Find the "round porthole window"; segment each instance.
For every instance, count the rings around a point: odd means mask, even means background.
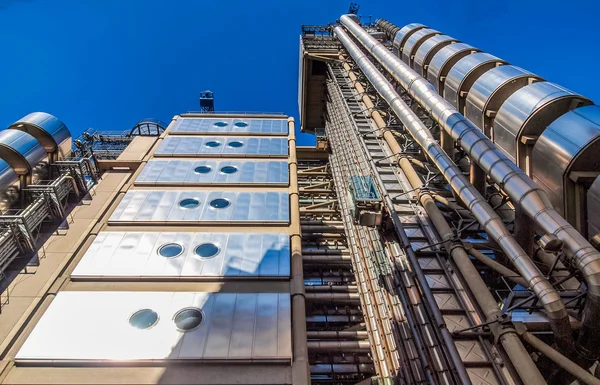
[[[179,202],[180,207],[188,209],[190,209],[198,207],[200,203],[197,199],[191,198],[186,198]]]
[[[199,166],[194,169],[195,173],[200,174],[204,174],[208,173],[213,169],[209,166]]]
[[[133,327],[140,330],[149,329],[157,323],[159,319],[158,313],[150,309],[141,309],[132,314],[129,319],[129,324]]]
[[[184,248],[180,245],[175,243],[169,243],[162,246],[158,249],[158,254],[166,258],[173,258],[178,256],[182,254]]]
[[[242,142],[238,141],[233,141],[228,143],[228,146],[234,148],[239,148],[243,146],[244,144]]]
[[[205,146],[208,147],[213,148],[217,147],[221,145],[221,143],[217,141],[209,141],[205,143]]]
[[[203,258],[211,258],[217,255],[220,251],[219,247],[212,243],[206,243],[198,246],[195,250],[196,255]]]
[[[219,199],[215,199],[210,202],[210,206],[217,209],[220,209],[228,207],[230,205],[230,201],[226,199],[222,198],[217,198]]]
[[[249,124],[245,122],[236,122],[234,125],[238,127],[247,127]]]
[[[173,320],[177,328],[181,331],[190,331],[195,329],[200,326],[203,320],[203,314],[201,310],[197,308],[184,308],[177,312],[174,317]]]
[[[234,166],[223,166],[220,171],[225,174],[232,174],[237,172],[238,170],[238,168]]]
[[[228,123],[221,121],[217,121],[219,122],[215,122],[214,125],[218,127],[224,127],[228,126]]]

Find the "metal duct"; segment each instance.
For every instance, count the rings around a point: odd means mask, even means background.
[[[450,70],[445,81],[443,94],[444,98],[457,108],[459,112],[465,114],[465,103],[466,97],[474,82],[484,73],[493,68],[508,63],[490,54],[482,52],[477,52],[460,59]]]
[[[0,159],[0,213],[12,207],[13,204],[19,200],[19,178],[10,165],[4,160]]]
[[[49,154],[53,154],[54,160],[56,160],[68,157],[71,151],[72,139],[71,133],[62,121],[50,114],[43,112],[35,112],[27,115],[11,125],[8,129],[14,129],[26,132],[35,137]]]
[[[429,38],[440,34],[440,32],[433,29],[427,28],[422,29],[414,33],[407,39],[402,48],[402,60],[406,63],[412,67],[414,58],[414,56],[421,45]]]
[[[549,125],[539,137],[533,149],[532,157],[533,161],[533,180],[545,189],[551,202],[559,213],[572,223],[583,231],[585,227],[584,219],[579,216],[580,209],[577,205],[578,195],[583,193],[579,184],[593,182],[600,169],[600,159],[597,155],[600,151],[600,106],[592,105],[575,109],[563,115]]]
[[[335,27],[334,33],[347,50],[373,86],[388,103],[415,140],[424,150],[439,169],[453,189],[460,197],[489,235],[496,241],[519,272],[527,281],[531,290],[538,296],[553,324],[553,330],[557,340],[557,344],[565,351],[569,353],[573,352],[573,345],[568,314],[559,294],[545,278],[508,230],[500,217],[478,192],[475,187],[470,184],[460,170],[443,150],[423,123],[401,98],[392,86],[352,41],[344,30],[340,27]],[[345,26],[348,21],[342,15],[342,22]],[[362,29],[357,24],[353,23],[357,28]]]
[[[7,162],[12,168],[17,175],[23,175],[29,177],[29,183],[36,183],[40,180],[46,178],[48,170],[47,167],[47,154],[36,138],[26,132],[15,130],[4,130],[0,132],[0,158]]]
[[[419,103],[427,109],[435,121],[456,140],[459,140],[462,147],[510,197],[516,205],[521,206],[524,212],[537,223],[544,232],[554,234],[564,242],[564,251],[582,273],[587,283],[588,291],[580,335],[578,341],[578,352],[591,360],[595,360],[600,352],[600,325],[597,321],[600,317],[600,253],[592,247],[586,239],[555,211],[545,192],[539,187],[500,151],[494,145],[482,132],[463,116],[449,103],[435,92],[434,87],[392,54],[381,44],[371,37],[356,22],[342,15],[341,22],[402,86]]]
[[[393,46],[400,57],[402,50],[402,48],[406,41],[410,36],[416,32],[421,29],[427,28],[426,26],[418,23],[414,23],[407,25],[402,28],[396,32],[393,38]]]
[[[587,223],[588,239],[596,238],[596,242],[600,241],[600,215],[597,214],[600,213],[600,176],[595,179],[587,193]]]
[[[525,70],[515,66],[509,65],[504,65],[492,69],[486,72],[474,82],[467,96],[465,106],[466,112],[465,116],[482,130],[486,136],[491,137],[493,122],[496,113],[504,101],[517,90],[533,82],[543,80],[542,78]]]
[[[495,145],[507,155],[509,159],[531,176],[531,152],[535,142],[549,124],[568,111],[581,106],[592,104],[590,100],[558,85],[547,82],[537,82],[520,89],[512,94],[502,105],[498,111],[494,121],[493,134]]]
[[[427,74],[427,69],[431,60],[436,53],[444,47],[453,43],[458,42],[458,40],[446,35],[437,35],[427,39],[427,40],[423,42],[414,55],[414,60],[412,67],[419,73],[423,75]]]
[[[427,78],[434,86],[441,96],[444,91],[444,85],[445,79],[452,67],[462,58],[469,55],[480,51],[479,49],[464,43],[455,43],[447,46],[438,51],[432,58],[427,70]]]

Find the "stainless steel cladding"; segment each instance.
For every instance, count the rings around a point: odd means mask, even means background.
[[[502,104],[510,95],[520,88],[537,81],[543,80],[542,78],[516,66],[509,65],[505,65],[491,69],[478,78],[472,86],[467,96],[465,105],[466,113],[466,117],[477,126],[482,129],[486,136],[491,137],[493,121],[495,115]]]
[[[254,157],[282,157],[284,158],[288,156],[288,143],[287,138],[279,138],[236,137],[219,137],[197,136],[193,137],[181,136],[166,136],[154,154],[156,158],[168,156],[172,157],[191,156],[196,157],[201,156]]]
[[[211,133],[224,135],[233,134],[231,135],[239,134],[268,135],[274,135],[287,136],[288,132],[288,124],[287,119],[264,119],[250,118],[246,119],[232,118],[202,118],[180,117],[170,126],[169,134],[188,134]]]
[[[29,134],[23,131],[13,129],[0,131],[0,158],[6,161],[18,175],[27,175],[31,176],[31,182],[35,184],[40,180],[45,179],[48,173],[47,154],[36,138]]]
[[[278,362],[290,364],[291,357],[291,318],[289,293],[217,293],[195,292],[106,292],[62,291],[57,294],[16,355],[16,361],[41,361],[64,362],[153,360],[164,361],[174,360]]]
[[[537,185],[467,119],[460,115],[453,106],[440,96],[435,94],[434,88],[396,57],[384,46],[369,36],[367,32],[351,19],[341,16],[341,22],[356,38],[411,96],[428,111],[433,119],[440,124],[441,128],[457,140],[465,151],[507,194],[516,205],[521,208],[539,227],[542,232],[555,235],[564,243],[563,251],[572,262],[581,272],[586,281],[588,288],[581,330],[579,334],[577,350],[582,355],[591,359],[597,359],[600,343],[598,339],[600,332],[597,321],[600,316],[600,254],[580,233],[555,211],[545,191]],[[444,48],[440,52],[458,44],[453,44]],[[593,107],[581,107],[579,110]],[[571,111],[564,116],[575,113]]]
[[[434,30],[429,28],[425,28],[419,30],[408,37],[402,47],[402,60],[408,64],[412,67],[414,56],[419,48],[423,42],[429,38],[440,34],[439,31]]]
[[[427,78],[434,86],[440,95],[443,94],[443,84],[447,75],[452,67],[461,59],[466,56],[481,50],[464,43],[455,43],[444,47],[435,54],[431,60],[427,72]]]
[[[436,35],[425,40],[418,49],[414,55],[414,62],[412,66],[418,73],[424,76],[427,74],[427,69],[431,60],[436,53],[444,47],[453,43],[458,42],[458,40],[446,35]]]
[[[4,160],[0,159],[0,212],[3,212],[13,206],[19,199],[19,178],[10,165]]]
[[[534,143],[550,123],[568,111],[584,105],[593,104],[590,100],[580,95],[574,93],[558,85],[547,82],[537,82],[520,89],[511,95],[502,105],[498,111],[494,121],[493,135],[495,144],[514,162],[531,176],[531,153]]]
[[[72,139],[71,133],[62,121],[50,114],[43,112],[35,112],[27,115],[11,125],[8,129],[15,129],[27,132],[36,138],[49,154],[56,153],[56,159],[60,159],[69,156],[71,151]]]
[[[408,37],[419,30],[426,28],[426,26],[418,23],[413,23],[408,25],[407,25],[400,29],[395,35],[393,41],[393,47],[397,50],[398,54],[401,54],[401,49]]]
[[[180,159],[174,160],[150,159],[135,180],[135,185],[175,185],[180,186],[225,184],[242,185],[262,184],[287,186],[289,182],[289,170],[287,161],[212,160],[202,160]]]
[[[593,183],[589,189],[587,193],[587,226],[588,238],[591,239],[595,237],[599,240],[596,236],[600,236],[600,176],[598,176]]]
[[[493,68],[506,63],[505,61],[487,53],[477,52],[462,58],[454,65],[448,73],[444,86],[444,98],[457,108],[459,112],[465,114],[464,108],[466,97],[474,82],[484,73]]]
[[[183,223],[206,222],[227,223],[244,222],[262,222],[289,223],[289,196],[287,192],[243,192],[221,191],[191,190],[182,191],[148,190],[129,190],[117,207],[109,219],[109,224],[134,224],[163,222],[164,223]]]
[[[544,307],[549,318],[556,322],[557,327],[552,327],[557,339],[567,342],[571,339],[568,321],[568,314],[559,294],[545,278],[506,227],[500,217],[468,180],[441,147],[434,138],[432,133],[406,104],[393,87],[354,43],[342,27],[335,27],[334,33],[342,43],[374,88],[387,102],[403,124],[405,128],[435,164],[454,191],[471,211],[473,215],[486,231],[488,235],[496,241],[521,275],[529,284],[532,291],[537,295]],[[347,25],[346,20],[342,15],[342,24]],[[359,28],[363,31],[355,22],[350,26]],[[401,66],[408,69],[407,65],[402,62]]]
[[[593,172],[595,176],[600,168],[600,140],[600,106],[592,105],[578,108],[563,115],[550,124],[539,137],[533,149],[533,178],[547,193],[555,209],[573,223],[578,212],[574,206],[576,200],[574,195],[579,193],[576,184],[579,178],[589,176],[585,173]]]
[[[173,277],[198,280],[206,279],[253,278],[281,278],[290,276],[290,239],[288,233],[228,233],[146,232],[100,232],[70,276],[77,279],[86,279],[102,277],[139,278],[156,278]]]

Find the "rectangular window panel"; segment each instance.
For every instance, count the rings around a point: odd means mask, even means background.
[[[208,157],[222,156],[233,157],[288,157],[288,143],[287,138],[245,137],[221,137],[189,136],[166,136],[153,155],[159,157],[199,157],[203,156]]]
[[[182,159],[174,160],[152,159],[145,165],[135,181],[135,185],[193,185],[216,184],[235,184],[239,185],[250,184],[270,184],[287,186],[289,182],[289,170],[287,161],[256,161],[234,160],[198,160]]]
[[[86,279],[106,277],[118,277],[127,278],[136,277],[157,278],[172,277],[192,279],[239,278],[290,277],[290,254],[289,233],[201,233],[179,232],[100,232],[77,265],[71,276],[77,279]]]
[[[199,222],[250,222],[289,223],[289,194],[285,192],[243,192],[198,190],[180,191],[156,190],[129,190],[117,207],[109,219],[109,224],[132,224],[166,222],[190,223]]]
[[[289,363],[291,359],[291,326],[289,293],[216,293],[194,292],[87,292],[66,291],[58,293],[16,355],[16,361],[84,362],[94,360],[162,360],[215,360]]]
[[[168,134],[194,134],[213,133],[226,135],[233,134],[276,135],[288,136],[288,124],[287,119],[264,119],[250,118],[246,119],[242,118],[195,118],[181,117],[173,123]]]

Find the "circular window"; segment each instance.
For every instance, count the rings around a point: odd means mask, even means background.
[[[141,309],[132,314],[129,319],[129,324],[133,327],[137,329],[147,329],[153,326],[157,323],[159,318],[158,313],[150,309]]]
[[[207,243],[199,245],[195,250],[195,252],[199,257],[206,258],[211,258],[217,255],[220,251],[219,247],[212,243]]]
[[[215,122],[214,125],[218,127],[224,127],[228,126],[228,123],[221,121],[217,121],[219,122]]]
[[[210,202],[210,206],[217,209],[220,209],[228,207],[230,205],[230,201],[226,199],[222,198],[217,198],[219,199],[215,199]]]
[[[177,312],[174,317],[173,320],[177,328],[181,331],[189,331],[193,330],[198,327],[202,323],[203,319],[203,314],[201,310],[197,308],[185,308]]]
[[[244,122],[236,122],[234,125],[238,127],[247,127],[248,125],[248,123]]]
[[[179,202],[180,207],[188,209],[190,209],[198,207],[200,203],[197,199],[191,198],[186,198],[188,199],[183,199],[183,200]]]
[[[234,148],[239,148],[243,146],[244,144],[242,142],[238,141],[233,141],[229,143],[228,142],[228,146]]]
[[[195,172],[199,174],[204,174],[208,173],[213,169],[209,166],[199,166],[194,169]]]
[[[183,247],[181,245],[174,243],[169,243],[162,246],[158,249],[158,253],[159,255],[167,258],[171,258],[179,256],[183,251]]]
[[[220,171],[225,174],[232,174],[237,172],[238,170],[238,168],[234,166],[223,166]]]
[[[217,141],[209,141],[205,143],[206,148],[207,147],[211,147],[212,148],[217,147],[221,145],[221,143]]]

